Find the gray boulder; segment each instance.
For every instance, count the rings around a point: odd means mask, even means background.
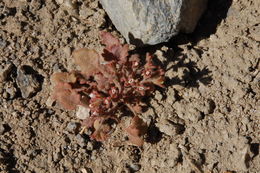
[[[194,30],[198,20],[206,8],[207,4],[207,0],[100,0],[103,7],[109,16],[115,26],[121,33],[125,37],[128,42],[135,44],[139,44],[139,43],[152,45],[167,41],[173,36],[181,32],[186,33],[190,33]]]

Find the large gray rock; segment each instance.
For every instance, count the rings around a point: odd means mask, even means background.
[[[179,32],[190,33],[194,30],[198,20],[205,9],[207,5],[207,0],[100,0],[103,7],[105,9],[116,28],[118,29],[128,42],[133,43],[138,43],[137,40],[145,44],[155,44],[167,41],[173,36],[179,33]]]

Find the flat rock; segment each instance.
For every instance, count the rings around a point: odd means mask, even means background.
[[[162,1],[158,0],[154,1],[148,0],[100,0],[103,7],[109,16],[115,26],[121,33],[125,37],[128,42],[135,44],[150,44],[152,45],[167,41],[173,36],[180,32],[187,33],[191,33],[195,29],[197,22],[202,14],[206,8],[207,4],[207,0],[164,0]]]
[[[17,70],[17,76],[16,80],[17,84],[21,91],[22,97],[25,98],[29,98],[31,97],[40,90],[41,86],[39,81],[36,76],[38,75],[36,73],[31,67],[27,66],[23,66]]]

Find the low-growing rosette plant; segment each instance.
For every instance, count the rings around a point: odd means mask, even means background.
[[[127,108],[132,112],[133,116],[130,126],[124,129],[128,135],[130,143],[139,146],[143,145],[143,136],[146,132],[147,126],[140,116],[146,103],[141,102],[143,98],[152,94],[155,89],[155,86],[164,87],[164,70],[153,62],[153,57],[151,54],[147,53],[144,61],[142,63],[140,56],[137,54],[129,54],[129,44],[120,44],[120,41],[111,34],[103,31],[101,34],[101,41],[105,46],[101,54],[94,50],[85,48],[82,48],[73,52],[72,56],[76,65],[80,66],[80,71],[62,72],[54,73],[51,77],[53,88],[52,97],[66,109],[73,110],[80,106],[90,110],[89,116],[82,122],[82,126],[92,130],[91,138],[99,141],[103,141],[107,139],[113,131],[115,124],[121,123],[120,119],[117,115],[118,111],[123,108]]]

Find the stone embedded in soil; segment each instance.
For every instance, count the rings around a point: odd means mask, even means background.
[[[79,134],[76,136],[77,143],[82,147],[86,146],[86,142],[84,138]]]
[[[88,116],[89,118],[90,110],[89,108],[86,108],[82,106],[78,106],[77,112],[76,113],[76,117],[82,120],[86,119]]]
[[[52,107],[55,101],[51,96],[47,98],[49,99],[46,100],[46,106],[51,107]]]
[[[35,94],[40,90],[41,86],[35,74],[32,73],[27,71],[24,66],[23,67],[18,69],[17,72],[17,76],[16,80],[17,84],[21,91],[22,97],[25,98],[29,98],[33,96]]]
[[[130,163],[128,167],[129,167],[130,172],[136,172],[140,170],[141,169],[141,165],[140,164]]]
[[[74,122],[69,122],[66,128],[69,132],[75,132],[77,129],[78,128],[78,124]]]
[[[164,119],[165,120],[162,120],[157,123],[156,124],[156,125],[162,133],[163,133],[170,136],[174,136],[178,134],[181,134],[184,130],[184,126],[179,124],[174,123]]]
[[[53,161],[55,162],[59,162],[57,161],[61,160],[62,156],[61,152],[59,150],[54,152],[53,153]]]
[[[94,148],[93,142],[89,141],[88,140],[87,146],[87,150],[88,150],[92,151]]]
[[[207,0],[192,0],[194,1],[186,0],[177,1],[175,0],[155,1],[145,0],[100,0],[103,7],[105,9],[116,28],[118,29],[128,42],[137,43],[141,41],[144,44],[152,44],[152,45],[167,41],[173,36],[178,34],[179,32],[190,33],[194,30],[198,20],[205,9],[207,4]]]
[[[0,48],[5,48],[7,44],[8,43],[4,40],[0,38]]]
[[[6,87],[6,91],[9,95],[9,98],[12,99],[15,97],[17,90],[14,86],[12,86],[7,88]]]
[[[4,134],[5,130],[4,124],[0,124],[0,135]]]

